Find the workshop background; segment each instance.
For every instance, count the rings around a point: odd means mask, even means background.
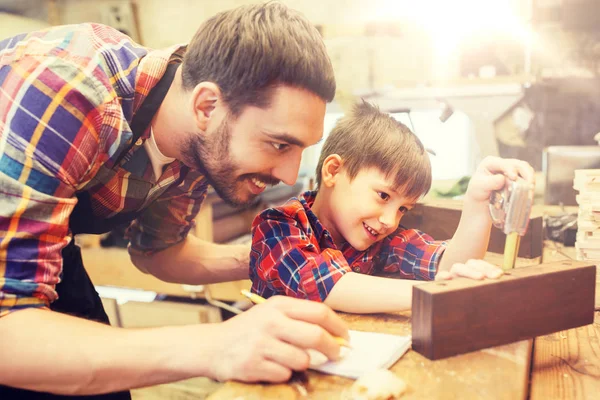
[[[521,158],[530,162],[537,171],[536,206],[559,206],[552,215],[544,214],[543,235],[537,241],[553,240],[559,251],[575,241],[577,213],[574,185],[574,170],[600,168],[600,71],[600,0],[285,0],[281,2],[304,13],[321,32],[334,66],[338,91],[326,114],[325,137],[336,121],[357,99],[367,99],[408,125],[432,152],[433,188],[424,201],[458,201],[476,165],[487,155]],[[165,283],[137,271],[130,263],[120,231],[107,236],[79,238],[88,271],[102,296],[114,326],[137,327],[219,321],[230,316],[232,307],[241,306],[239,290],[249,285],[246,281],[193,287]],[[20,33],[56,25],[95,22],[113,26],[147,47],[159,48],[189,41],[202,21],[218,12],[254,1],[227,0],[0,0],[0,40]],[[196,236],[222,243],[247,241],[252,219],[261,208],[282,202],[313,185],[320,145],[305,150],[298,183],[292,187],[282,186],[268,188],[251,208],[237,211],[224,203],[211,192],[197,219]],[[201,398],[217,383],[202,379],[134,391],[135,399]]]

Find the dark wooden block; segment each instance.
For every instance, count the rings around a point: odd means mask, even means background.
[[[434,202],[422,204],[422,203],[417,204],[413,209],[402,218],[401,225],[407,228],[414,228],[428,234],[437,240],[446,240],[451,239],[455,232],[459,222],[462,210],[462,204],[460,201],[446,200],[440,200]],[[542,256],[543,246],[543,220],[541,212],[534,208],[531,214],[527,232],[521,239],[519,248],[518,257],[529,258],[536,258]],[[488,251],[496,253],[503,254],[506,235],[498,229],[493,227],[491,233]]]
[[[461,278],[456,280],[431,282],[413,287],[412,312],[412,348],[426,357],[433,360],[517,341],[593,323],[596,276],[596,266],[587,262],[563,261],[530,267],[511,270],[499,279],[478,281]]]

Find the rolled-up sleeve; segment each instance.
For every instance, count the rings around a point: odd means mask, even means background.
[[[183,241],[194,226],[194,221],[207,194],[208,183],[203,175],[190,171],[181,184],[172,186],[148,207],[130,226],[127,232],[127,236],[130,240],[129,251],[132,255],[151,255]]]
[[[87,180],[98,151],[102,121],[100,100],[103,94],[96,81],[85,72],[62,61],[31,57],[21,59],[18,68],[6,63],[0,67],[0,317],[15,310],[32,307],[46,307],[58,297],[54,287],[60,280],[62,268],[62,249],[70,242],[69,217],[77,202],[75,195],[77,183]]]
[[[323,302],[341,277],[351,270],[345,258],[339,250],[331,248],[320,250],[316,244],[312,243],[297,221],[275,209],[269,209],[255,218],[252,229],[252,246],[250,258],[250,277],[253,284],[252,291],[266,298],[275,295],[281,295]]]
[[[414,229],[400,229],[394,234],[387,238],[381,249],[381,258],[384,263],[383,271],[387,273],[398,273],[401,278],[417,280],[434,280],[436,275],[440,259],[448,243],[441,241],[436,241],[430,236],[424,233]]]

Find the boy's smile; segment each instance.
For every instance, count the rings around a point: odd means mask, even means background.
[[[368,236],[373,238],[373,240],[376,240],[379,234],[379,232],[378,232],[365,223],[363,221],[363,226],[364,226]]]

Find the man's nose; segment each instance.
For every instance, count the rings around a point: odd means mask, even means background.
[[[296,182],[298,176],[301,159],[301,152],[299,155],[292,157],[287,157],[277,166],[273,169],[272,174],[275,178],[283,182],[288,185],[294,185]]]

